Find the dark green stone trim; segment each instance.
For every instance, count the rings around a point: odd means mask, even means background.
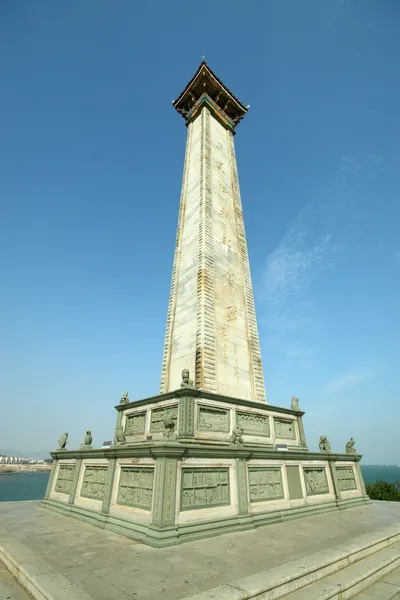
[[[194,540],[214,537],[222,534],[251,529],[257,527],[284,521],[288,521],[316,514],[331,512],[340,509],[347,509],[369,503],[368,497],[359,497],[347,501],[329,502],[324,502],[320,504],[302,506],[297,508],[263,512],[252,515],[240,515],[223,519],[172,526],[162,528],[154,525],[147,526],[112,515],[106,515],[71,505],[58,501],[47,499],[42,500],[41,506],[67,516],[73,517],[107,530],[112,531],[143,542],[154,547],[166,547]]]
[[[106,482],[104,492],[102,508],[102,513],[107,514],[109,511],[114,480],[116,467],[116,458],[109,459],[107,472],[106,477]]]
[[[244,459],[237,459],[237,478],[238,500],[238,511],[239,515],[248,514],[249,510],[248,488],[246,468],[246,463]]]
[[[304,411],[295,411],[289,408],[278,407],[262,402],[256,402],[217,394],[193,388],[182,388],[170,392],[124,404],[119,404],[115,406],[117,411],[123,411],[127,409],[152,404],[157,404],[164,401],[172,399],[185,397],[200,398],[211,400],[221,403],[228,403],[237,405],[241,408],[246,407],[256,408],[266,412],[275,412],[290,415],[300,416],[304,415]]]
[[[177,441],[158,440],[132,443],[125,446],[118,446],[105,449],[76,450],[66,451],[54,451],[50,453],[53,459],[74,459],[83,458],[87,459],[98,458],[128,458],[147,457],[156,458],[160,457],[201,458],[236,458],[284,460],[319,460],[325,462],[358,462],[362,456],[356,455],[312,452],[300,447],[289,447],[289,451],[278,451],[267,445],[246,444],[240,447],[229,446],[228,443],[202,443],[197,439],[195,444],[190,442],[184,443]]]
[[[68,501],[70,505],[74,503],[77,489],[78,481],[81,470],[82,463],[82,459],[78,459],[77,458],[76,463],[75,471],[70,494]]]
[[[158,458],[156,463],[155,480],[153,496],[152,525],[161,528],[175,525],[176,482],[178,461],[173,458]]]
[[[340,492],[339,483],[337,477],[335,466],[333,462],[329,462],[329,470],[332,478],[334,491],[335,497],[336,499],[340,499]]]
[[[49,498],[51,491],[52,486],[54,479],[54,477],[58,462],[57,460],[54,460],[52,466],[50,473],[48,482],[44,498]]]
[[[298,416],[297,420],[298,424],[300,439],[302,446],[307,447],[304,429],[303,423],[302,416]]]

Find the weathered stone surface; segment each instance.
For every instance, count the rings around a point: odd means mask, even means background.
[[[39,508],[36,502],[0,503],[0,559],[13,558],[16,576],[20,577],[22,572],[36,585],[51,593],[54,600],[71,598],[97,600],[139,598],[146,600],[176,600],[204,593],[203,600],[219,597],[217,593],[235,588],[241,595],[226,596],[231,600],[237,600],[247,593],[235,586],[237,581],[252,577],[247,583],[255,587],[272,581],[272,570],[279,566],[281,576],[285,574],[280,566],[295,560],[286,572],[286,577],[296,574],[296,564],[300,575],[306,566],[317,566],[317,561],[307,558],[316,553],[327,562],[328,556],[334,557],[334,548],[338,549],[344,556],[359,551],[377,541],[399,533],[400,503],[377,502],[355,509],[322,515],[318,514],[285,524],[279,523],[262,528],[190,542],[160,551],[114,533]],[[400,581],[393,571],[393,585],[400,585]],[[390,580],[389,574],[384,580]]]
[[[180,387],[182,369],[188,369],[195,374],[195,387],[256,401],[266,401],[258,336],[238,180],[233,135],[204,107],[198,117],[189,124],[184,169],[167,325],[161,383],[161,393]]]

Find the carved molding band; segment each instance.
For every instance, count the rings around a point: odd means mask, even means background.
[[[329,490],[326,475],[326,471],[324,467],[313,467],[309,468],[303,468],[306,490],[307,495],[313,495],[329,493]]]
[[[103,500],[106,481],[107,466],[86,466],[80,494],[79,496],[97,500]]]
[[[276,438],[287,439],[296,439],[295,426],[294,421],[290,420],[286,420],[275,418],[274,420],[275,428],[275,432]]]
[[[126,414],[125,434],[127,435],[144,434],[145,432],[146,412],[142,412],[140,413]]]
[[[154,478],[154,468],[134,467],[122,467],[121,471],[118,491],[117,504],[141,508],[151,511],[152,505]]]
[[[269,417],[264,415],[251,413],[239,412],[239,410],[236,414],[236,419],[237,427],[242,428],[245,434],[249,434],[270,437],[270,428]]]
[[[338,483],[340,491],[356,490],[357,488],[353,467],[349,466],[350,467],[336,467],[336,471]]]
[[[55,491],[60,493],[69,494],[72,490],[72,486],[74,478],[76,468],[76,464],[70,465],[64,464],[60,465],[57,479],[55,487]]]
[[[230,411],[222,409],[210,407],[198,406],[198,431],[226,432],[229,433],[230,429]]]
[[[197,508],[210,508],[216,506],[230,505],[229,468],[206,468],[186,468],[182,469],[181,499],[181,510],[189,510]]]
[[[275,468],[251,467],[248,470],[249,478],[250,502],[255,502],[282,499],[284,496],[281,472],[281,468]]]

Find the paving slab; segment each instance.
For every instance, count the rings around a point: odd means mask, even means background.
[[[39,589],[49,591],[54,600],[96,599],[137,600],[178,600],[219,587],[221,598],[239,594],[228,584],[315,553],[321,553],[341,544],[351,544],[354,538],[388,527],[400,528],[400,503],[377,502],[343,511],[311,516],[285,523],[278,523],[251,530],[190,542],[168,548],[156,549],[119,535],[41,508],[39,502],[0,502],[0,556],[10,556],[27,572],[34,574],[34,583]]]
[[[19,585],[11,573],[7,570],[5,566],[0,562],[0,600],[32,600],[31,596],[29,596],[25,590]]]

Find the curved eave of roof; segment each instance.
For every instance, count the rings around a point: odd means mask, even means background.
[[[197,78],[200,74],[201,70],[205,67],[209,74],[224,91],[237,105],[243,112],[245,114],[248,110],[232,93],[219,79],[210,68],[207,64],[205,60],[203,60],[195,74],[189,82],[183,91],[177,99],[173,102],[173,106],[177,107],[179,103],[185,96]]]

